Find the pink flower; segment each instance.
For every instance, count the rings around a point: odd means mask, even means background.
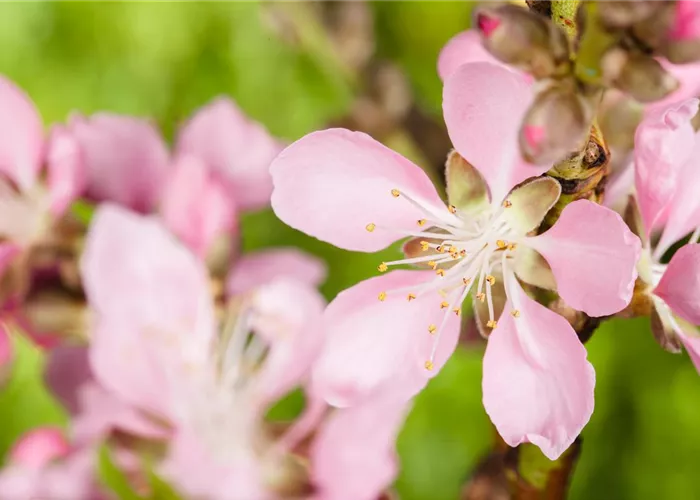
[[[154,217],[138,216],[115,206],[103,205],[96,213],[88,237],[82,263],[85,290],[96,317],[89,354],[92,371],[101,386],[122,401],[172,428],[170,450],[162,471],[187,494],[226,498],[233,487],[252,492],[263,488],[267,470],[278,466],[277,462],[259,451],[275,448],[260,429],[266,407],[303,382],[322,345],[320,318],[324,304],[319,294],[307,284],[284,277],[272,279],[231,299],[221,330],[215,318],[207,275],[202,263],[176,241]]]
[[[456,346],[461,305],[471,292],[483,330],[491,331],[484,363],[484,402],[490,417],[509,445],[531,440],[553,459],[571,443],[590,417],[593,406],[594,373],[573,329],[567,322],[526,296],[517,280],[557,290],[568,305],[594,316],[608,315],[623,309],[631,299],[640,244],[615,212],[584,200],[567,205],[555,226],[539,236],[529,236],[560,196],[560,185],[550,178],[529,179],[549,169],[528,164],[521,159],[517,144],[518,127],[531,99],[529,84],[518,74],[491,63],[473,63],[460,66],[446,81],[443,105],[448,131],[459,156],[451,155],[446,171],[449,206],[444,204],[422,169],[363,134],[336,129],[313,133],[297,141],[280,154],[271,167],[275,188],[271,201],[276,214],[289,225],[345,249],[373,252],[403,238],[412,238],[403,246],[407,258],[380,264],[380,272],[397,265],[413,264],[433,271],[396,271],[361,283],[337,296],[324,314],[328,345],[314,370],[314,385],[330,404],[348,407],[380,390],[394,389],[409,397],[439,370]]]
[[[199,110],[182,129],[178,135],[176,149],[176,156],[193,156],[203,162],[212,173],[222,184],[239,209],[244,210],[258,209],[268,204],[272,188],[272,184],[268,169],[270,163],[282,148],[281,144],[268,133],[262,125],[251,120],[230,99],[219,97]]]
[[[187,244],[200,257],[205,258],[210,251],[216,251],[218,237],[237,234],[237,213],[242,210],[258,209],[268,204],[272,187],[268,170],[269,164],[282,147],[261,125],[247,118],[230,99],[218,98],[197,112],[181,130],[178,136],[175,151],[174,167],[165,186],[160,209],[167,226]]]
[[[644,251],[638,265],[640,278],[647,284],[654,309],[652,313],[652,330],[662,346],[673,352],[679,352],[681,345],[685,347],[697,369],[700,370],[700,336],[695,325],[700,325],[700,309],[697,304],[700,293],[700,245],[696,244],[700,235],[700,201],[697,195],[700,183],[697,173],[697,159],[700,152],[700,136],[693,130],[691,119],[698,110],[699,99],[689,99],[670,106],[665,110],[647,118],[638,128],[635,152],[636,202],[632,201],[628,209],[628,218],[631,225],[640,236],[644,244]],[[679,249],[667,264],[662,263],[663,258],[673,244],[693,231],[689,244]],[[661,230],[659,240],[652,246],[650,236],[657,229]]]
[[[39,428],[25,434],[14,446],[9,455],[9,463],[0,473],[0,500],[13,500],[28,498],[49,498],[53,500],[97,499],[102,497],[96,489],[95,476],[95,451],[91,449],[75,449],[68,443],[60,430],[52,428]]]
[[[29,97],[19,88],[7,79],[0,77],[0,107],[3,111],[0,121],[0,209],[3,215],[0,224],[0,237],[5,239],[3,255],[29,246],[44,236],[52,217],[62,214],[70,200],[77,196],[84,183],[84,174],[72,140],[64,135],[60,128],[55,128],[47,139],[44,133],[41,117]],[[45,164],[48,184],[44,184],[38,179]]]

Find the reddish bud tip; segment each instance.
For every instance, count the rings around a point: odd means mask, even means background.
[[[477,16],[477,25],[479,30],[487,37],[491,35],[500,24],[500,20],[487,14],[483,13],[479,13]]]
[[[52,461],[67,456],[70,452],[70,446],[60,429],[48,427],[34,429],[23,435],[15,444],[10,453],[10,458],[12,462],[33,468],[40,468]]]
[[[545,135],[545,131],[542,126],[532,125],[526,125],[523,129],[524,138],[528,145],[534,150],[538,150],[544,139]]]

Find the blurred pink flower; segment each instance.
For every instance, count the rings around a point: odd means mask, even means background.
[[[294,277],[318,282],[324,271],[313,262],[297,253],[278,251],[239,262],[253,266],[252,271],[232,273],[232,290],[236,292],[229,303],[221,331],[217,326],[204,265],[189,252],[153,217],[140,216],[113,205],[104,205],[96,212],[89,232],[81,265],[86,293],[96,316],[89,352],[91,370],[102,391],[92,385],[90,411],[76,422],[76,429],[94,436],[110,425],[144,437],[156,437],[150,429],[141,427],[145,422],[162,422],[170,443],[160,471],[186,494],[229,499],[233,490],[243,498],[256,498],[286,477],[285,447],[264,432],[264,415],[267,407],[298,385],[306,385],[309,370],[324,344],[321,316],[325,302],[311,285]],[[124,413],[109,400],[108,394],[137,411]],[[267,262],[268,267],[254,281],[255,267]],[[86,407],[85,385],[78,406]],[[389,452],[382,450],[383,455],[393,459]],[[382,489],[394,475],[382,482]]]
[[[696,244],[700,236],[700,178],[698,174],[698,158],[700,154],[700,135],[693,130],[691,120],[698,110],[699,99],[687,99],[647,117],[638,128],[635,152],[635,182],[637,203],[630,205],[631,216],[638,212],[639,223],[636,228],[644,243],[643,255],[638,264],[640,278],[651,287],[653,305],[652,324],[656,336],[668,350],[678,351],[678,339],[688,352],[696,367],[700,372],[700,334],[694,325],[700,325],[700,245]],[[672,246],[692,232],[689,244],[677,250],[667,265],[660,262]],[[651,243],[651,234],[660,229],[660,235],[655,244]]]
[[[225,188],[228,195],[240,210],[252,210],[266,206],[269,202],[272,184],[268,168],[270,163],[282,148],[282,144],[271,136],[263,126],[245,116],[232,100],[220,96],[197,111],[181,130],[178,135],[175,151],[177,156],[191,156],[199,159]]]
[[[68,201],[76,196],[84,184],[84,173],[71,138],[65,136],[59,128],[54,129],[47,140],[44,133],[41,117],[30,98],[19,88],[7,79],[0,77],[0,161],[0,204],[2,215],[0,222],[0,237],[4,240],[3,247],[10,247],[2,252],[5,257],[13,246],[19,249],[27,247],[42,237],[46,231],[51,219],[65,211]],[[45,164],[48,184],[44,185],[38,178]]]
[[[528,179],[549,169],[527,164],[520,156],[517,143],[518,127],[531,99],[530,85],[521,75],[494,64],[481,62],[461,65],[445,82],[443,107],[448,131],[457,151],[467,162],[447,162],[447,189],[452,205],[446,206],[423,170],[364,134],[335,128],[310,134],[285,149],[270,166],[275,188],[271,203],[277,215],[290,226],[345,249],[375,252],[404,237],[414,237],[404,247],[408,258],[380,264],[380,272],[399,264],[429,265],[435,271],[397,271],[362,282],[337,296],[324,314],[328,345],[313,372],[314,384],[329,404],[348,407],[389,386],[409,397],[440,369],[457,344],[460,306],[473,289],[477,314],[491,331],[484,363],[484,406],[501,434],[511,446],[530,440],[554,459],[573,441],[592,414],[594,374],[585,351],[568,322],[526,296],[517,280],[556,289],[568,305],[597,317],[622,310],[631,301],[640,243],[615,212],[582,199],[567,206],[553,228],[538,236],[529,236],[560,196],[559,183],[547,178]]]
[[[95,482],[96,455],[94,448],[74,449],[66,440],[61,430],[49,427],[33,429],[21,437],[10,451],[8,465],[0,471],[0,500],[10,500],[40,498],[55,500],[97,499],[102,497],[97,490]]]

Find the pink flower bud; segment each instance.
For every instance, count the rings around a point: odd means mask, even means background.
[[[65,437],[60,429],[49,427],[33,429],[22,436],[15,444],[10,453],[10,458],[13,463],[20,464],[27,467],[40,469],[52,461],[64,457],[69,454],[71,448]]]
[[[528,161],[538,164],[552,163],[561,159],[581,145],[586,138],[590,128],[590,108],[581,96],[576,93],[574,89],[562,85],[549,88],[538,95],[525,116],[520,132],[520,144],[523,155]]]
[[[553,75],[561,65],[569,63],[569,50],[568,41],[564,32],[546,18],[514,5],[502,5],[497,7],[487,6],[479,8],[475,14],[475,24],[482,36],[484,46],[490,53],[503,62],[516,66],[532,74],[539,79]]]
[[[679,82],[669,73],[653,58],[645,54],[629,52],[619,47],[610,50],[602,57],[601,66],[604,80],[610,85],[614,86],[641,102],[649,102],[662,99],[678,88]]]

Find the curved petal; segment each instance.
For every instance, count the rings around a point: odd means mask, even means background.
[[[653,102],[646,105],[644,109],[646,114],[652,114],[668,108],[672,104],[700,95],[700,62],[695,62],[684,64],[674,64],[660,58],[658,60],[662,67],[672,75],[679,84],[678,88],[662,100]]]
[[[678,171],[691,154],[694,142],[694,131],[690,121],[697,111],[699,101],[694,98],[675,104],[669,108],[647,116],[638,127],[635,136],[634,160],[635,164],[635,185],[641,213],[648,234],[653,230],[661,213],[672,200],[677,186]]]
[[[321,318],[325,307],[325,301],[318,291],[310,285],[283,278],[275,280],[256,289],[253,295],[252,329],[266,341],[269,346],[269,352],[256,377],[259,397],[266,403],[275,401],[304,381],[321,350],[324,340]]]
[[[272,189],[272,184],[269,173],[269,165],[283,147],[262,125],[249,119],[230,99],[219,97],[199,110],[179,132],[176,148],[177,155],[185,154],[196,157],[205,163],[220,179],[225,181],[231,189],[229,193],[241,209],[255,209],[268,205]]]
[[[182,380],[207,363],[211,338],[215,331],[215,321],[206,272],[202,264],[178,242],[155,218],[141,216],[112,205],[103,205],[93,217],[80,267],[87,298],[96,315],[96,326],[93,331],[90,348],[90,362],[93,373],[100,383],[116,393],[127,402],[166,417],[183,385]]]
[[[245,292],[280,277],[287,277],[312,286],[318,286],[325,280],[327,272],[325,262],[316,257],[294,248],[275,248],[242,255],[236,261],[227,278],[226,290],[229,295],[233,295]]]
[[[508,288],[509,301],[496,329],[490,334],[483,362],[483,398],[486,411],[502,437],[511,447],[528,441],[538,446],[547,457],[553,460],[559,457],[576,438],[588,421],[593,411],[595,376],[593,368],[586,358],[586,351],[569,323],[562,317],[530,299],[516,283]],[[512,313],[515,308],[519,313],[517,318]]]
[[[200,258],[204,258],[218,236],[228,233],[234,233],[237,223],[236,207],[233,198],[208,173],[206,167],[199,159],[189,156],[183,156],[178,159],[174,168],[170,173],[164,189],[160,207],[165,224]]]
[[[156,128],[144,119],[105,113],[99,113],[86,118],[78,116],[72,118],[68,127],[81,149],[87,175],[87,195],[98,201],[113,201],[144,213],[150,212],[155,206],[161,194],[161,190],[168,172],[169,158],[165,143]]]
[[[499,65],[503,65],[496,59],[483,47],[479,32],[475,30],[467,30],[459,33],[449,40],[445,46],[441,49],[438,60],[437,67],[440,78],[444,81],[462,65],[467,63],[480,62],[488,62]]]
[[[54,126],[51,131],[48,145],[47,158],[47,180],[49,189],[50,207],[52,214],[61,215],[67,210],[70,204],[81,195],[87,186],[86,170],[80,147],[74,136],[63,126]]]
[[[8,79],[0,77],[0,108],[2,112],[0,120],[0,171],[6,175],[24,191],[33,186],[41,167],[44,151],[43,127],[41,118],[35,106],[27,94]]]
[[[416,221],[426,217],[426,212],[418,208],[404,196],[393,196],[391,190],[399,190],[440,216],[451,217],[427,175],[420,168],[363,133],[339,129],[330,129],[307,135],[284,150],[273,162],[270,168],[274,184],[272,207],[279,218],[289,225],[317,238],[345,249],[369,252],[378,251],[406,235],[406,231],[418,231]]]
[[[673,312],[685,320],[695,325],[700,325],[700,244],[690,244],[682,247],[675,253],[653,293],[662,299],[670,307]]]
[[[678,241],[696,228],[700,226],[700,197],[698,193],[700,189],[700,176],[698,176],[698,158],[700,158],[700,134],[695,133],[694,144],[689,158],[683,163],[676,176],[676,187],[671,200],[662,216],[666,216],[664,223],[663,232],[657,244],[656,254],[660,255]]]
[[[387,274],[366,280],[340,293],[327,307],[323,322],[326,333],[326,344],[312,372],[314,390],[330,404],[341,407],[350,406],[380,391],[397,391],[407,399],[422,389],[428,377],[437,373],[455,349],[459,330],[459,317],[439,307],[443,299],[437,292],[428,293],[408,302],[406,293],[391,294],[391,290],[414,287],[433,276],[429,271],[394,271]],[[435,338],[429,333],[429,325],[440,325],[444,317],[447,321],[443,329],[432,371],[424,370]],[[377,298],[382,291],[388,294],[383,302]]]
[[[315,437],[310,450],[312,482],[318,490],[319,497],[328,500],[374,500],[381,497],[386,488],[390,486],[398,471],[397,457],[394,449],[397,436],[410,407],[405,401],[382,397],[355,407],[335,411],[320,428]]]
[[[205,344],[213,333],[214,321],[207,274],[202,264],[176,240],[156,218],[142,216],[108,203],[97,210],[92,220],[80,265],[84,286],[88,300],[100,319],[106,321],[116,320],[145,328],[156,328],[164,331],[177,332],[186,331],[193,337],[201,335]]]
[[[618,312],[630,303],[637,274],[636,265],[641,253],[641,242],[628,228],[620,216],[611,210],[586,200],[579,200],[571,203],[565,208],[554,226],[541,235],[527,239],[527,245],[539,252],[548,261],[556,280],[558,293],[568,305],[591,316],[603,316]]]
[[[696,369],[700,374],[700,334],[694,326],[682,323],[680,329],[677,333],[691,360]]]
[[[449,135],[456,150],[483,175],[489,185],[492,201],[499,203],[512,188],[527,178],[540,175],[548,170],[549,166],[536,166],[528,164],[522,159],[518,144],[518,135],[523,117],[533,98],[530,85],[522,75],[495,64],[482,62],[463,65],[446,80],[443,92],[443,112]]]

